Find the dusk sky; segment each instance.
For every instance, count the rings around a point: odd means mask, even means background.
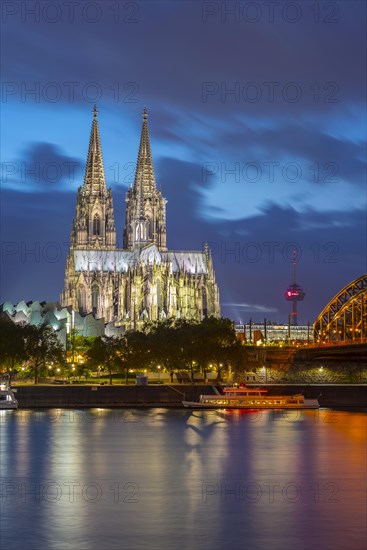
[[[366,272],[366,83],[365,79],[366,7],[365,1],[323,2],[162,2],[158,1],[108,2],[2,2],[2,116],[1,151],[2,276],[0,301],[39,300],[58,301],[64,280],[64,270],[78,186],[82,185],[94,102],[97,106],[106,180],[113,192],[118,243],[122,246],[126,191],[133,180],[144,105],[148,108],[151,145],[157,183],[167,200],[167,244],[170,249],[199,250],[207,240],[211,248],[220,293],[222,315],[237,321],[287,321],[291,306],[284,300],[284,291],[292,280],[292,251],[298,250],[297,280],[307,294],[299,309],[299,324],[312,323],[330,299],[343,287]]]

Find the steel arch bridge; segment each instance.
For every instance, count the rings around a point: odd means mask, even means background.
[[[314,324],[314,340],[316,345],[325,343],[334,344],[345,344],[360,343],[367,338],[367,273],[359,278],[353,281],[344,288],[331,300],[320,314]]]

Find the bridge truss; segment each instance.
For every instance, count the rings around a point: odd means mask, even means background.
[[[367,273],[361,277],[353,281],[340,291],[327,305],[318,317],[313,326],[315,344],[331,343],[356,343],[364,341],[367,337]]]

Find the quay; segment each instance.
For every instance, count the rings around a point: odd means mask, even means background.
[[[15,386],[17,399],[21,408],[81,408],[104,407],[108,408],[171,407],[182,408],[182,400],[195,401],[199,399],[200,394],[215,394],[215,389],[214,385],[194,384],[169,384],[141,386],[137,385],[77,385],[68,384],[64,385],[33,385]],[[280,394],[290,395],[301,392],[306,398],[319,398],[320,407],[367,408],[367,384],[360,384],[248,384],[249,387],[260,387],[269,391],[269,395]]]

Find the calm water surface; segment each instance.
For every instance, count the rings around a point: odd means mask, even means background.
[[[367,544],[366,529],[366,413],[333,411],[287,411],[229,412],[152,409],[146,410],[64,410],[39,410],[2,411],[0,419],[1,517],[0,549],[51,550],[132,550],[215,549],[286,550],[301,549],[364,550]]]

